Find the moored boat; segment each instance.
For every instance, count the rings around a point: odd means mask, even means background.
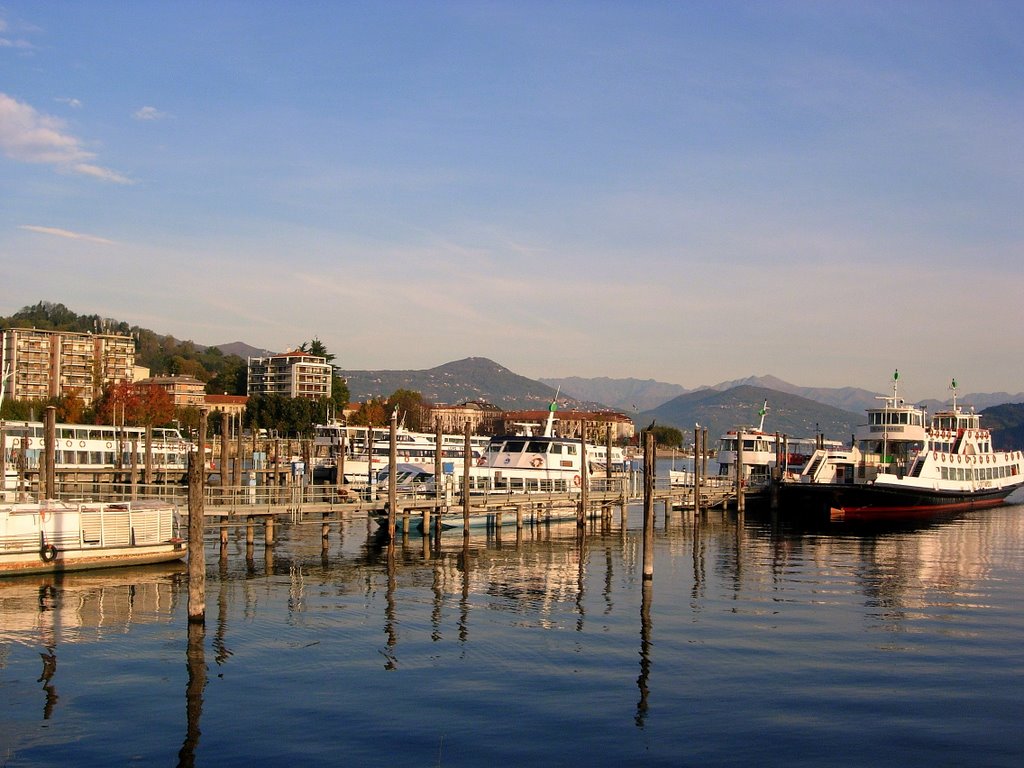
[[[186,553],[186,544],[181,535],[181,519],[175,505],[157,501],[113,503],[71,503],[47,500],[27,503],[0,504],[0,576],[77,570],[165,562],[182,559]]]
[[[893,395],[880,398],[883,406],[867,410],[867,423],[857,428],[853,449],[842,451],[817,450],[794,481],[781,484],[780,499],[787,505],[827,513],[834,520],[881,520],[920,519],[999,504],[1024,483],[1024,455],[1019,451],[1000,451],[993,449],[991,432],[980,425],[980,416],[958,406],[955,380],[951,408],[936,412],[929,421],[925,410],[898,397],[898,371],[893,378]]]

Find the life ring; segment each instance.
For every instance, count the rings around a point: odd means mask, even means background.
[[[962,463],[962,455],[957,455],[957,461],[958,463]]]
[[[486,458],[484,457],[479,457],[477,460],[477,466],[484,466],[486,463]]]
[[[531,466],[535,468],[541,467],[544,461],[540,457],[536,457],[531,460]],[[577,481],[577,485],[579,484]]]
[[[86,443],[84,440],[80,440],[79,447],[84,449],[86,447]]]
[[[66,447],[69,448],[73,447],[73,441],[71,440],[66,440]]]
[[[58,552],[57,548],[53,545],[44,543],[40,549],[40,556],[43,562],[49,563],[54,561],[56,559]]]
[[[574,475],[573,479],[573,483],[575,487],[580,487],[581,483],[581,479],[580,475]]]
[[[938,458],[938,453],[937,451],[933,451],[933,460],[937,460]]]
[[[105,445],[107,449],[111,449],[113,446],[112,447],[112,442],[108,441],[107,441]]]

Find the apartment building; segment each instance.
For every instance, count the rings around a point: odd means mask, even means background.
[[[13,328],[2,331],[2,370],[8,377],[6,395],[13,399],[32,399],[43,400],[76,392],[87,405],[98,397],[106,384],[133,380],[135,345],[132,337],[119,335],[79,333],[34,329]]]
[[[267,357],[248,358],[247,373],[247,396],[266,394],[273,394],[295,398],[301,397],[314,399],[331,396],[332,367],[325,358],[298,351],[291,351]]]

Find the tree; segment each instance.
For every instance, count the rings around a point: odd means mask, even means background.
[[[657,425],[651,430],[655,437],[656,445],[671,448],[681,448],[683,443],[683,437],[682,432],[678,429],[673,427]]]
[[[373,424],[380,426],[388,422],[390,415],[390,410],[387,409],[387,402],[381,399],[377,398],[366,402],[361,403],[354,414],[349,418],[349,423],[353,425],[367,426]]]
[[[399,389],[394,392],[387,401],[386,407],[388,419],[393,410],[397,408],[400,423],[404,423],[407,428],[414,431],[422,431],[423,415],[428,404],[424,399],[421,393],[404,389]]]

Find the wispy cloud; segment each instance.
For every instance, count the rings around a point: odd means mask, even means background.
[[[79,99],[75,98],[64,97],[62,98],[56,98],[55,101],[62,103],[70,107],[77,109],[82,107],[82,103]]]
[[[134,113],[133,114],[133,119],[140,121],[154,121],[161,120],[168,116],[167,113],[163,112],[152,106],[143,106]]]
[[[18,228],[37,233],[99,244],[110,245],[117,244],[113,240],[89,234],[81,233],[59,228],[34,225],[22,225]]]
[[[25,51],[33,49],[33,45],[29,41],[22,38],[13,38],[7,35],[10,27],[4,18],[0,18],[0,48],[8,48]]]
[[[4,93],[0,93],[0,148],[11,159],[23,162],[47,164],[63,171],[89,176],[114,183],[129,184],[131,180],[118,172],[93,164],[95,154],[84,149],[80,140],[66,131],[65,123],[57,118],[40,113],[31,106],[18,101]]]

